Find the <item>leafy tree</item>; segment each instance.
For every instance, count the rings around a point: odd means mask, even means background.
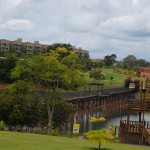
[[[2,91],[1,90],[0,98],[1,96],[0,103],[0,108],[1,106],[0,113],[0,119],[4,121],[6,124],[11,125],[15,125],[13,126],[19,125],[23,126],[21,125],[35,126],[36,124],[40,119],[41,115],[40,110],[42,106],[42,104],[35,95],[28,90],[30,85],[23,81],[17,81],[8,87],[6,90]]]
[[[89,58],[89,56],[87,57],[88,54],[86,54],[85,57],[81,56],[79,57],[78,62],[78,63],[82,65],[81,68],[82,66],[82,70],[86,71],[91,69],[93,66],[93,64]]]
[[[62,58],[70,54],[68,53],[71,51],[73,51],[73,48],[71,44],[59,43],[55,43],[53,44],[48,46],[47,48],[47,52],[54,51],[55,51],[61,55],[63,55],[59,57]],[[65,50],[65,54],[64,52]]]
[[[104,61],[100,61],[98,64],[99,68],[103,68],[105,64]]]
[[[124,68],[129,69],[133,69],[133,66],[135,66],[137,58],[133,55],[129,55],[123,59],[123,64]]]
[[[15,68],[17,62],[17,58],[15,54],[7,53],[6,53],[3,58],[0,58],[0,81],[3,82],[8,83],[12,83],[13,80],[11,78],[11,71],[14,67]]]
[[[73,46],[69,44],[61,43],[55,43],[53,44],[48,46],[47,51],[47,52],[52,51],[56,51],[63,56],[62,57],[62,58],[70,54],[68,53],[71,51],[73,51]],[[92,68],[92,64],[90,59],[89,57],[89,53],[88,55],[87,53],[83,56],[79,54],[77,54],[78,56],[78,63],[81,65],[82,69],[86,70],[90,70]],[[64,54],[61,50],[59,52],[58,49],[63,49],[65,48],[68,52]]]
[[[53,44],[48,46],[47,50],[49,51],[50,49],[52,51],[57,49],[59,47],[67,49],[68,51],[73,50],[73,46],[71,44],[61,43],[55,43]]]
[[[94,70],[90,72],[90,78],[92,78],[98,80],[99,83],[99,81],[104,79],[104,75],[100,69],[96,69],[98,70]]]
[[[136,65],[134,69],[136,72],[137,68],[142,67],[149,67],[150,65],[150,63],[147,61],[143,59],[137,59],[136,61]]]
[[[116,62],[116,58],[117,58],[116,54],[110,54],[112,55],[108,55],[104,57],[104,59],[105,65],[109,67],[113,65],[114,62]]]
[[[110,134],[107,133],[109,132],[105,129],[102,129],[98,130],[93,130],[86,133],[85,134],[86,138],[91,141],[97,142],[99,145],[99,150],[100,150],[101,144],[102,143],[104,143],[110,140],[114,139],[114,136]]]
[[[55,107],[61,96],[60,94],[63,87],[62,83],[65,83],[68,87],[72,88],[72,85],[76,84],[76,87],[80,85],[81,73],[79,68],[78,67],[77,62],[78,58],[76,54],[73,52],[61,47],[54,51],[50,51],[50,52],[43,55],[36,56],[28,60],[26,63],[19,65],[13,70],[12,75],[15,78],[25,78],[23,79],[34,81],[35,85],[36,83],[40,89],[39,95],[43,101],[43,102],[46,106],[47,110],[48,122],[48,133],[50,133],[52,128],[52,124]]]
[[[68,101],[64,101],[62,98],[58,101],[57,102],[55,108],[53,120],[53,125],[54,129],[67,122],[65,121],[69,119],[69,114],[75,111],[74,105],[71,103],[66,102]],[[60,112],[62,113],[59,113]]]
[[[113,140],[115,138],[114,135],[114,127],[113,129],[112,127],[108,130],[104,128],[99,130],[93,130],[88,132],[84,134],[88,140],[96,142],[99,144],[99,150],[100,150],[101,144],[102,143],[104,143],[110,140]],[[101,117],[99,118],[91,117],[91,120],[89,121],[94,122],[102,122],[106,120],[105,118]]]
[[[93,62],[91,59],[91,69],[103,68],[105,64],[104,61],[100,60],[95,60],[97,61],[93,60]]]

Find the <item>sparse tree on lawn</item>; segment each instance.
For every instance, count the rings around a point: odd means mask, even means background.
[[[92,78],[98,80],[99,83],[99,81],[104,79],[104,75],[100,69],[96,69],[98,70],[94,70],[90,72],[90,78]]]
[[[111,128],[108,130],[104,128],[102,129],[96,130],[92,130],[84,134],[88,140],[92,141],[97,142],[99,146],[99,150],[100,150],[101,144],[102,143],[104,143],[110,140],[112,140],[116,137],[114,137],[114,132],[113,128]],[[106,120],[105,118],[101,117],[99,118],[91,117],[90,122],[102,122]]]

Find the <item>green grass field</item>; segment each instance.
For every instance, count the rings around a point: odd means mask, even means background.
[[[100,83],[103,83],[104,85],[104,89],[118,88],[123,87],[125,79],[127,79],[129,76],[121,74],[115,73],[114,73],[112,69],[103,68],[101,69],[102,71],[105,75],[105,80],[100,81]],[[87,73],[89,72],[85,73],[85,76],[88,82],[96,82],[98,81],[89,78],[89,73]],[[133,80],[138,79],[142,81],[145,81],[145,78],[134,77],[130,78]],[[91,89],[93,90],[97,90],[97,87],[95,86],[92,87],[91,85]],[[78,89],[80,90],[78,91],[83,91],[84,89],[84,87],[82,87]],[[111,81],[110,78],[111,77],[113,77],[113,80]],[[88,90],[88,86],[86,86],[86,90]],[[131,86],[134,86],[134,84],[131,84]],[[110,81],[111,83],[110,85]]]
[[[35,134],[20,133],[14,132],[10,132],[0,131],[0,150],[97,150],[97,143],[92,143],[86,140],[80,140],[82,139],[64,137],[56,136],[41,135]],[[102,144],[101,150],[148,150],[150,147],[137,146],[133,145],[122,144],[114,143],[105,143],[107,144]]]
[[[102,71],[105,75],[105,80],[101,82],[105,83],[104,84],[105,88],[111,88],[122,87],[124,84],[125,78],[126,80],[129,76],[121,74],[114,73],[112,69],[102,69]],[[142,81],[146,80],[144,79],[146,78],[132,77],[130,78],[133,80],[138,79]],[[111,86],[110,85],[110,79],[111,75],[113,78]],[[135,86],[133,85],[131,84],[131,86]]]

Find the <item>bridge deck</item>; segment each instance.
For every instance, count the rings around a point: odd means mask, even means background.
[[[80,92],[66,92],[62,93],[62,95],[66,101],[67,100],[70,101],[78,99],[88,98],[96,96],[105,97],[106,97],[113,94],[118,94],[124,92],[134,91],[134,89],[118,88],[114,88],[116,89],[106,89],[102,91],[94,91],[88,92],[90,91]]]

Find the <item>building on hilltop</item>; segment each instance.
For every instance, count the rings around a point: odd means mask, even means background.
[[[89,51],[85,50],[84,51],[81,47],[77,48],[74,46],[73,45],[73,49],[78,56],[80,59],[80,57],[89,58]]]
[[[4,52],[12,50],[10,51],[14,51],[18,53],[22,53],[23,52],[28,54],[32,54],[41,53],[45,51],[47,49],[48,45],[44,44],[40,44],[39,41],[34,41],[34,43],[28,42],[22,42],[22,40],[23,39],[19,38],[16,40],[12,41],[1,39],[0,42],[0,49],[1,53],[3,50]]]
[[[95,63],[99,63],[103,60],[99,59],[91,59],[91,62]]]
[[[8,52],[10,49],[10,41],[5,39],[1,39],[0,42],[0,51]]]
[[[10,41],[10,46],[11,50],[13,50],[18,53],[21,53],[23,48],[23,46],[22,39],[18,38],[18,39],[14,41]]]
[[[5,39],[1,39],[0,42],[0,52],[6,52],[13,51],[17,53],[21,53],[34,54],[39,54],[47,51],[47,49],[49,45],[44,44],[40,44],[39,41],[34,41],[34,43],[30,42],[23,42],[21,38],[17,38],[17,40],[11,41]],[[83,57],[81,58],[89,58],[89,51],[85,50],[84,51],[81,47],[77,48],[74,46],[72,47],[75,52],[79,57],[79,58]]]

